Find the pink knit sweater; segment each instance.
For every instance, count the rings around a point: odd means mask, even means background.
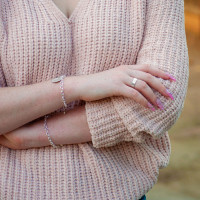
[[[0,85],[4,87],[9,86],[19,86],[41,82],[64,74],[68,76],[75,75],[90,74],[102,71],[122,65],[142,64],[147,63],[160,68],[173,75],[177,81],[173,82],[159,78],[162,83],[172,92],[175,100],[169,100],[154,89],[156,96],[160,98],[165,107],[164,111],[158,109],[154,112],[137,103],[132,99],[120,96],[107,98],[91,102],[75,101],[69,104],[68,109],[72,109],[76,106],[85,104],[87,118],[93,141],[82,144],[66,145],[56,150],[50,146],[46,147],[23,150],[15,150],[0,146],[0,199],[6,200],[17,199],[31,199],[46,200],[55,199],[92,200],[96,199],[101,200],[115,199],[126,200],[137,200],[149,191],[157,181],[159,168],[166,167],[169,161],[170,151],[170,143],[168,135],[168,131],[175,123],[181,114],[187,90],[189,73],[188,52],[185,33],[184,20],[184,0],[80,0],[72,15],[68,18],[56,7],[52,0],[0,0]]]

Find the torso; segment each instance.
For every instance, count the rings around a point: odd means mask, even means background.
[[[146,0],[25,0],[0,0],[0,66],[5,75],[5,79],[8,87],[24,86],[42,82],[61,75],[74,76],[93,74],[123,65],[131,65],[135,64],[144,34],[146,10]],[[169,160],[170,152],[170,142],[167,134],[158,140],[153,139],[149,142],[134,144],[134,142],[126,142],[107,148],[95,148],[91,142],[81,144],[65,145],[61,148],[55,149],[50,146],[23,150],[15,150],[0,146],[0,173],[0,194],[0,199],[35,199],[39,200],[58,199],[79,199],[83,200],[106,199],[138,199],[157,181],[158,167],[164,167]],[[93,104],[86,104],[92,109],[89,113],[97,114],[96,119],[104,121],[105,112],[98,109],[105,109],[109,119],[108,123],[114,123],[116,115],[119,123],[110,127],[119,129],[119,135],[110,135],[109,128],[105,121],[105,127],[101,127],[97,124],[105,137],[100,145],[104,145],[105,140],[109,139],[107,144],[113,144],[116,139],[116,144],[122,140],[131,141],[133,138],[124,127],[123,123],[120,119],[119,110],[136,111],[140,109],[133,101],[121,104],[121,99],[107,99],[103,101],[98,101]],[[141,54],[148,56],[143,60],[147,62],[151,59],[155,59],[153,54],[148,58],[150,48],[146,47]],[[81,105],[81,101],[68,103],[67,111]],[[151,42],[159,47],[157,53],[163,53],[159,43],[154,39],[145,41],[147,45]],[[96,135],[95,140],[101,140],[101,136]],[[163,62],[160,57],[157,62]],[[69,21],[65,18],[72,16]],[[141,114],[133,112],[135,116]],[[138,157],[144,159],[138,161]],[[116,106],[119,100],[120,105]],[[153,32],[149,34],[157,34]]]
[[[77,5],[79,0],[53,0],[53,1],[58,8],[63,12],[68,19],[70,18],[70,17]]]

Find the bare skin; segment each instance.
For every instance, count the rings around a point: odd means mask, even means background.
[[[62,11],[60,12],[63,12],[67,18],[69,18],[77,5],[80,0],[53,0],[53,1],[57,7]]]
[[[49,132],[51,138],[55,144],[76,144],[83,143],[91,141],[91,135],[88,126],[85,111],[85,106],[78,106],[71,110],[64,115],[63,113],[59,113],[55,115],[50,117],[47,121]],[[42,119],[30,124],[27,124],[4,135],[0,135],[0,144],[9,148],[14,149],[25,149],[49,146],[50,144],[47,137],[45,133],[44,124],[44,119]]]
[[[56,110],[62,107],[63,103],[61,97],[59,85],[51,82],[51,80],[47,80],[49,81],[44,81],[40,83],[29,85],[17,87],[6,87],[0,88],[0,123],[0,135],[4,134],[17,128],[38,118]],[[73,81],[72,77],[66,77],[64,82],[65,92],[67,94],[71,94],[70,96],[66,94],[66,99],[67,103],[72,101],[78,99],[76,92],[73,87]],[[70,82],[70,84],[67,83]]]

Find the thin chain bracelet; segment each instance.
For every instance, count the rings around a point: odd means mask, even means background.
[[[51,80],[53,84],[54,83],[60,82],[61,94],[62,99],[64,106],[64,114],[66,114],[65,109],[67,109],[67,105],[64,94],[64,79],[66,76],[67,75],[62,75],[58,77]]]
[[[49,116],[50,115],[45,115],[44,118],[44,127],[46,131],[46,134],[50,143],[53,147],[54,148],[62,147],[64,145],[60,144],[62,145],[55,145],[51,139],[49,134],[49,130],[47,126],[47,119]]]

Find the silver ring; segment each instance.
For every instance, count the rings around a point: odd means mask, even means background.
[[[138,79],[137,78],[133,78],[132,82],[131,83],[135,89],[135,85]]]

